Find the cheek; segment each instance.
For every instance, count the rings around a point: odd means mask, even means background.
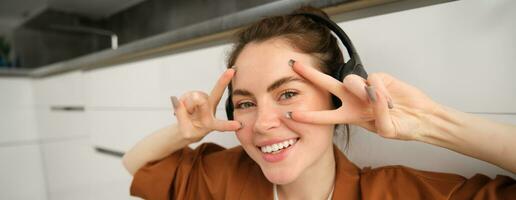
[[[251,117],[243,115],[239,115],[241,116],[235,116],[235,120],[240,122],[244,125],[243,128],[237,131],[236,132],[237,139],[239,140],[242,145],[252,144],[253,130],[252,128],[254,124],[254,120]]]
[[[297,133],[301,136],[307,138],[311,138],[308,140],[317,141],[323,141],[328,140],[328,138],[332,139],[334,130],[334,125],[319,125],[304,123],[297,122],[292,120],[284,120],[284,125],[289,129]]]

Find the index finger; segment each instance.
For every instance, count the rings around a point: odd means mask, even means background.
[[[334,124],[347,123],[351,121],[352,121],[352,116],[344,115],[343,116],[341,111],[342,107],[341,108],[334,110],[311,111],[298,111],[290,112],[289,116],[287,116],[287,117],[299,122],[309,123],[316,124]]]
[[[216,108],[223,94],[225,89],[230,82],[235,73],[235,69],[227,69],[221,76],[212,90],[209,96],[209,99],[210,105],[213,105],[213,113],[215,113]]]
[[[329,92],[342,99],[343,94],[342,87],[343,87],[342,82],[341,82],[334,78],[328,75],[323,73],[312,67],[304,66],[300,63],[295,61],[292,65],[293,70],[297,73],[310,81],[316,85],[329,91]]]

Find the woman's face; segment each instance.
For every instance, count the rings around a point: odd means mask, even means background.
[[[235,62],[236,74],[232,82],[233,86],[233,104],[235,108],[234,112],[235,120],[242,122],[245,126],[236,133],[241,144],[249,156],[258,164],[269,181],[278,184],[287,184],[293,182],[304,172],[310,169],[323,158],[328,158],[328,154],[332,155],[332,143],[333,125],[316,125],[296,122],[287,118],[285,114],[287,111],[320,110],[332,109],[330,93],[314,85],[293,71],[287,62],[291,59],[312,67],[316,66],[316,60],[312,56],[298,52],[282,39],[273,39],[262,42],[247,44]]]

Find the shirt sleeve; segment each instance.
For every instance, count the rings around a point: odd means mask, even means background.
[[[203,165],[202,160],[206,155],[225,150],[224,148],[212,143],[206,143],[201,145],[194,150],[188,147],[186,147],[158,161],[150,163],[139,169],[134,175],[130,190],[131,195],[151,200],[158,199],[184,199],[192,195],[188,190],[200,191],[205,183],[203,183],[202,178],[206,178],[206,174],[197,172],[198,169],[203,169],[197,165]],[[194,173],[191,171],[197,171]]]
[[[499,199],[516,200],[516,181],[513,179],[507,176],[498,175],[493,179],[481,174],[476,175],[463,181],[455,191],[450,199],[457,200],[467,199],[480,200],[492,200]]]
[[[375,169],[364,169],[361,175],[361,184],[362,194],[364,199],[450,199],[454,200],[473,199],[516,199],[516,183],[514,179],[506,176],[497,176],[494,180],[486,176],[478,174],[468,179],[460,175],[445,173],[440,173],[418,170],[402,166],[388,166]]]

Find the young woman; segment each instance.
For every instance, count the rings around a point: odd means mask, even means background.
[[[338,134],[335,124],[351,124],[360,126],[387,138],[421,141],[451,149],[495,164],[516,173],[516,158],[509,150],[516,140],[515,127],[507,125],[497,124],[439,105],[415,88],[385,74],[371,74],[367,80],[351,74],[341,82],[329,76],[337,65],[344,62],[336,40],[325,27],[304,16],[294,15],[265,18],[243,30],[240,34],[228,61],[228,70],[222,75],[209,95],[202,92],[188,92],[179,99],[171,97],[178,123],[165,127],[142,140],[124,156],[124,165],[134,177],[131,194],[147,199],[473,199],[507,199],[516,197],[516,182],[507,176],[498,176],[493,180],[480,174],[469,179],[456,175],[421,171],[401,166],[393,166],[361,170],[348,160],[333,143],[333,135]],[[235,131],[241,146],[230,149],[225,149],[214,144],[204,144],[193,150],[186,145],[198,141],[213,130],[222,131]],[[230,82],[234,120],[229,121],[214,119],[214,112],[226,87]],[[295,12],[311,12],[327,17],[322,11],[311,8],[303,8]],[[341,100],[343,106],[337,107],[332,100],[332,93]],[[486,144],[487,138],[494,142]]]

